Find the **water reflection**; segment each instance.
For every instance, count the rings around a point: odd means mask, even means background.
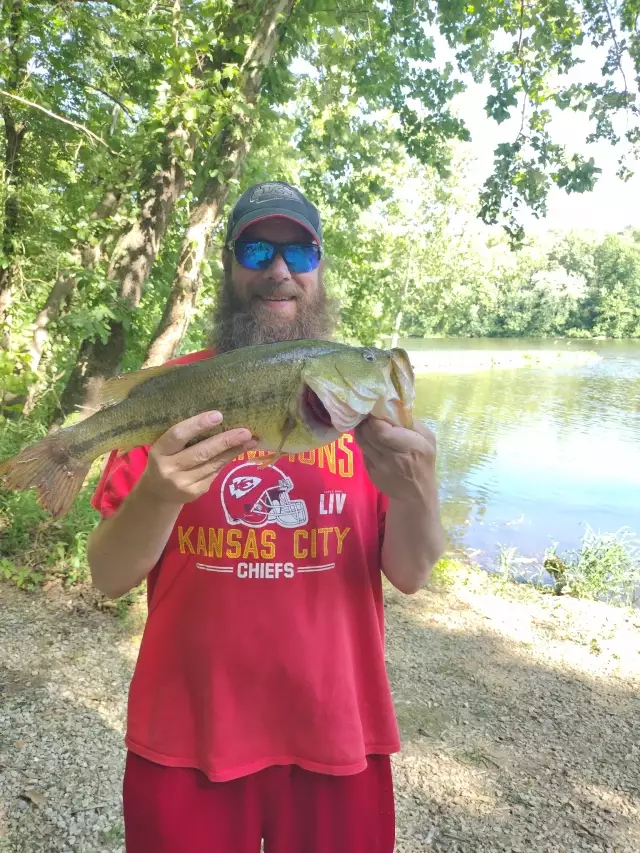
[[[613,531],[625,526],[640,532],[640,342],[619,342],[569,342],[568,347],[597,349],[603,360],[590,366],[556,369],[492,370],[461,374],[427,374],[417,377],[417,413],[437,432],[444,521],[453,544],[482,551],[478,559],[488,564],[494,559],[500,544],[517,546],[521,555],[538,555],[555,540],[561,550],[578,546],[585,522],[595,529]],[[544,347],[546,342],[512,341],[435,341],[439,349],[507,349]],[[415,341],[403,341],[407,349],[417,348]]]

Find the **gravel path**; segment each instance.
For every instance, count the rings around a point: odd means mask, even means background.
[[[387,590],[389,669],[404,740],[403,752],[394,758],[397,793],[397,853],[515,853],[640,852],[640,614],[630,615],[601,605],[539,595],[512,586],[501,592],[481,573],[473,573],[445,590],[429,590],[409,599]],[[24,593],[0,582],[0,852],[5,853],[111,853],[123,851],[120,790],[124,754],[122,739],[127,690],[140,638],[107,614],[53,593]]]

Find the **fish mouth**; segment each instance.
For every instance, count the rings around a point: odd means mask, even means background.
[[[326,437],[330,435],[336,437],[353,429],[370,413],[375,402],[375,398],[361,396],[355,392],[344,394],[343,390],[324,386],[312,380],[304,385],[301,402],[301,413],[306,424],[316,435]]]
[[[412,410],[415,392],[413,371],[407,355],[401,350],[394,350],[389,353],[388,363],[374,381],[363,382],[352,380],[341,371],[338,364],[333,364],[336,377],[318,376],[310,372],[306,374],[300,400],[300,413],[308,428],[317,435],[326,438],[351,431],[370,415],[396,425],[411,429],[413,424]]]
[[[388,370],[385,374],[387,389],[386,394],[377,400],[372,410],[371,415],[409,429],[413,428],[413,416],[412,411],[415,398],[414,373],[411,363],[407,354],[403,349],[395,348],[390,351],[390,361]]]
[[[312,428],[325,428],[334,429],[330,413],[316,392],[309,386],[305,384],[302,395],[302,410],[303,416],[308,426]]]

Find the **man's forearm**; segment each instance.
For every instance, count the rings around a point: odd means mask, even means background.
[[[183,504],[160,501],[145,491],[144,483],[141,479],[114,515],[102,521],[91,534],[87,547],[88,560],[94,585],[107,596],[117,598],[134,588],[144,579],[159,560]]]
[[[401,591],[407,594],[413,594],[427,583],[434,565],[443,554],[445,546],[445,536],[441,522],[438,496],[434,489],[433,494],[423,496],[420,500],[404,501],[390,498],[387,514],[382,552],[382,565],[384,573],[392,584]]]

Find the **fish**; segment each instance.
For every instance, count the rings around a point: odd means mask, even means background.
[[[6,489],[23,491],[38,488],[37,502],[56,519],[66,514],[71,508],[95,460],[112,451],[126,452],[136,447],[151,445],[174,424],[213,409],[222,412],[223,422],[201,433],[192,444],[223,431],[240,427],[248,428],[257,442],[256,450],[267,451],[260,463],[270,465],[283,455],[296,454],[327,446],[371,415],[411,430],[415,395],[415,376],[407,353],[398,347],[387,350],[328,341],[300,340],[248,346],[184,364],[172,362],[121,374],[103,382],[95,411],[87,417],[60,429],[21,450],[18,454],[0,463],[0,481]]]

